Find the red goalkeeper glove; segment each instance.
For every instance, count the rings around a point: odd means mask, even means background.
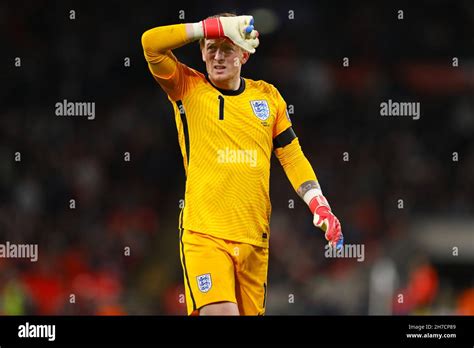
[[[239,46],[250,53],[254,53],[259,44],[258,33],[254,28],[254,20],[252,16],[237,16],[233,17],[222,17],[208,18],[194,25],[198,26],[194,31],[202,33],[204,37],[208,39],[227,38],[231,40],[234,44]]]
[[[314,216],[313,221],[314,225],[322,229],[325,233],[325,237],[331,246],[338,249],[343,247],[343,241],[344,241],[340,223],[337,217],[333,214],[329,205],[326,199],[322,194],[321,190],[315,190],[315,195],[310,199],[308,204],[310,209]]]

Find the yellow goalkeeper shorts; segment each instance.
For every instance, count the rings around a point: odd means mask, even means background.
[[[237,304],[240,315],[264,315],[266,298],[268,259],[268,249],[244,243],[230,241],[214,237],[206,234],[180,229],[180,253],[184,276],[187,309],[188,315],[199,315],[199,309],[206,305],[221,302],[232,302]]]

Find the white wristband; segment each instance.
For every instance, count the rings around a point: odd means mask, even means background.
[[[311,189],[304,194],[303,199],[308,206],[309,206],[310,203],[312,199],[318,195],[322,195],[322,193],[321,189],[320,189],[315,188]]]
[[[191,23],[193,30],[193,39],[200,39],[204,38],[204,32],[202,20],[201,22],[193,23]]]

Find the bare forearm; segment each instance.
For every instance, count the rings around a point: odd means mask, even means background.
[[[321,190],[319,183],[315,180],[309,180],[300,185],[296,192],[303,200],[306,194],[312,190]]]

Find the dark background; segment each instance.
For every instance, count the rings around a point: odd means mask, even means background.
[[[365,260],[324,258],[324,235],[313,226],[309,210],[292,189],[277,160],[272,159],[271,194],[273,207],[267,314],[474,314],[474,179],[474,2],[466,1],[393,2],[285,1],[174,2],[10,1],[0,3],[1,78],[0,159],[0,243],[38,243],[39,262],[0,258],[0,314],[183,314],[185,310],[178,244],[179,200],[183,198],[185,180],[171,105],[148,71],[141,47],[141,33],[155,26],[199,21],[215,13],[227,11],[254,15],[262,44],[243,68],[243,77],[274,83],[294,112],[291,116],[294,129],[343,228],[346,243],[365,245]],[[65,100],[96,103],[96,118],[55,116],[55,103]],[[380,103],[390,100],[421,103],[421,118],[380,116]],[[181,61],[204,72],[197,42],[174,52]],[[349,67],[343,67],[343,57],[349,57]],[[76,209],[70,209],[70,199],[75,199]],[[124,161],[124,152],[130,152],[130,161]],[[458,57],[459,67],[453,67],[453,58]],[[75,20],[70,19],[70,10],[75,10]],[[15,66],[16,57],[21,58],[21,66]],[[14,161],[18,151],[22,161]]]

